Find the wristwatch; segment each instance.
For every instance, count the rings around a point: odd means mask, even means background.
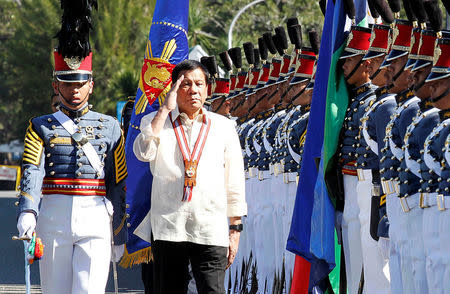
[[[229,225],[229,230],[232,230],[240,232],[243,231],[243,224],[241,223],[242,224],[234,225]]]

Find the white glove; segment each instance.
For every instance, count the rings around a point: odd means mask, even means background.
[[[113,253],[115,253],[111,255],[111,261],[118,262],[119,262],[122,257],[124,253],[124,244],[120,245],[114,245],[113,248]]]
[[[378,241],[378,246],[382,255],[385,260],[388,260],[389,258],[389,254],[390,250],[389,246],[390,242],[389,238],[380,237]]]
[[[19,232],[19,238],[27,236],[31,239],[31,238],[36,226],[36,220],[35,215],[31,212],[22,212],[19,216],[17,224],[17,228]]]

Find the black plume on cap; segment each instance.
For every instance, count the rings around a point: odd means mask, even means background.
[[[424,8],[428,16],[428,18],[431,24],[432,29],[436,32],[438,32],[442,30],[442,25],[443,21],[442,17],[442,13],[438,5],[438,4],[437,0],[433,0],[429,1],[425,1],[423,2]]]
[[[290,17],[292,18],[288,18],[286,22],[286,27],[289,28],[291,26],[299,24],[298,19],[297,17]]]
[[[284,50],[288,48],[288,43],[287,38],[284,27],[280,26],[275,28],[275,33],[277,36],[280,43],[280,47],[284,49]]]
[[[241,48],[239,47],[236,47],[228,49],[228,53],[235,67],[240,69],[241,67],[242,69],[242,57]]]
[[[254,66],[257,67],[260,65],[260,53],[258,49],[256,48],[253,49],[254,61]]]
[[[403,0],[403,4],[407,18],[408,20],[412,22],[417,21],[417,17],[415,13],[412,8],[410,1],[411,0]]]
[[[295,25],[288,27],[288,33],[291,43],[295,45],[295,49],[301,49],[302,45],[302,31],[301,26],[302,25],[299,24]]]
[[[394,19],[394,18],[393,14],[386,1],[387,0],[371,0],[371,1],[375,8],[382,18],[385,23],[389,24],[393,23]]]
[[[413,13],[415,14],[417,18],[419,23],[426,23],[427,21],[427,15],[424,8],[423,1],[421,0],[405,0],[410,3]]]
[[[272,35],[272,39],[276,48],[276,52],[277,51],[279,55],[283,56],[284,54],[284,50],[282,46],[281,45],[280,39],[278,35],[274,34],[276,35]]]
[[[372,17],[376,19],[380,17],[380,15],[377,10],[373,2],[373,0],[368,0],[368,4],[370,12]]]
[[[224,66],[224,67],[228,72],[231,71],[232,68],[231,61],[230,59],[227,51],[222,51],[224,52],[219,53],[219,56]]]
[[[258,38],[258,48],[261,60],[267,60],[268,56],[268,49],[263,37],[259,37],[261,38]]]
[[[389,5],[393,13],[397,13],[400,12],[401,8],[401,5],[400,0],[388,0]]]
[[[318,54],[319,53],[320,43],[318,34],[316,30],[314,28],[312,31],[311,29],[308,33],[311,46],[311,47],[316,54]]]
[[[246,59],[249,65],[255,63],[254,52],[254,47],[252,42],[247,42],[243,44],[243,47]]]
[[[217,75],[218,73],[218,68],[215,56],[205,56],[201,57],[200,61],[207,69],[211,77],[213,77]]]
[[[89,41],[89,33],[92,28],[92,24],[91,13],[93,8],[97,9],[97,0],[61,0],[61,7],[63,10],[63,14],[61,20],[61,30],[55,35],[58,40],[58,51],[63,57],[83,59],[91,53],[91,47]]]
[[[327,2],[326,0],[320,0],[319,3],[319,4],[321,11],[325,17],[326,10],[326,6]]]
[[[263,38],[268,50],[269,50],[271,54],[276,54],[277,50],[274,43],[272,38],[272,34],[269,32],[267,32],[263,34]]]
[[[353,20],[355,19],[355,6],[353,0],[344,0],[344,9],[348,17]]]

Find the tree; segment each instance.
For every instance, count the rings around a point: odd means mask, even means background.
[[[250,41],[257,45],[257,40],[265,31],[272,31],[276,26],[285,25],[286,18],[297,16],[303,28],[304,40],[307,40],[307,31],[314,28],[320,33],[322,25],[324,19],[320,11],[318,1],[302,0],[268,0],[251,7],[242,14],[235,25],[233,33],[233,46],[240,46],[245,42]],[[242,7],[251,2],[250,0],[217,0],[213,1],[195,0],[190,2],[191,6],[189,27],[190,47],[198,44],[205,48],[209,54],[217,54],[222,51],[227,49],[227,38],[228,32],[232,19]]]

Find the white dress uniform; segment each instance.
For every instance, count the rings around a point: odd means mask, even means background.
[[[127,173],[124,155],[124,141],[118,121],[111,117],[91,111],[87,104],[78,111],[73,111],[61,105],[59,112],[32,119],[26,133],[23,166],[24,170],[21,182],[19,213],[32,212],[37,216],[37,235],[41,238],[44,245],[44,255],[40,262],[41,285],[43,293],[104,293],[108,276],[111,253],[111,241],[113,234],[116,245],[125,244],[127,237],[125,194],[125,180]],[[57,119],[58,115],[64,114],[70,124],[79,129],[81,135],[89,142],[81,146],[65,127],[66,123]],[[102,169],[97,170],[90,156],[97,157]],[[89,144],[93,153],[84,147]]]

